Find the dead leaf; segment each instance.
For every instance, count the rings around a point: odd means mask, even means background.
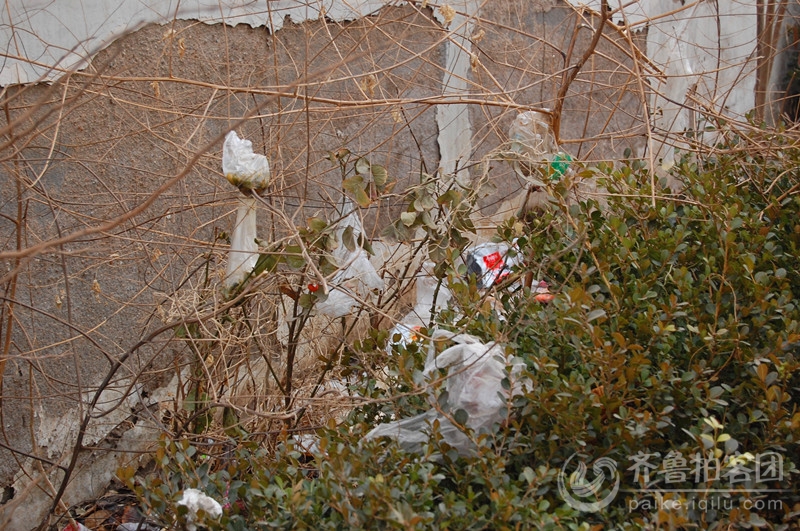
[[[375,92],[375,88],[378,84],[378,80],[376,74],[369,74],[363,77],[359,85],[362,91],[370,98],[374,98]]]
[[[455,9],[447,4],[445,4],[439,7],[440,14],[441,14],[444,20],[444,26],[447,27],[454,20],[456,13]]]

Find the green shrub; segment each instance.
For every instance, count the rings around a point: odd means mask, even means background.
[[[170,524],[177,515],[174,504],[182,488],[197,487],[228,504],[221,521],[208,523],[214,529],[308,528],[317,529],[460,529],[721,528],[732,526],[797,525],[800,500],[797,470],[800,429],[800,200],[798,168],[800,151],[776,138],[768,151],[746,152],[737,141],[705,159],[686,157],[671,170],[686,186],[678,196],[649,190],[650,176],[638,160],[584,170],[577,178],[597,178],[609,191],[608,204],[560,202],[552,211],[527,219],[517,245],[529,263],[520,273],[546,279],[558,296],[548,306],[537,303],[528,288],[497,291],[501,313],[466,281],[450,285],[461,307],[446,314],[458,328],[480,337],[503,342],[528,364],[529,388],[509,406],[505,422],[490,434],[475,435],[478,457],[463,458],[434,435],[420,455],[403,453],[390,441],[363,443],[360,439],[376,422],[415,414],[426,408],[420,371],[425,348],[405,347],[387,359],[378,341],[356,344],[378,364],[388,363],[390,389],[381,391],[371,379],[360,383],[357,392],[374,400],[352,412],[347,421],[317,430],[319,452],[309,457],[285,435],[275,437],[269,446],[241,440],[232,455],[213,459],[187,444],[166,441],[157,457],[158,473],[139,480],[126,472],[151,514]],[[616,462],[621,488],[609,505],[594,513],[569,506],[559,491],[559,480],[575,478],[561,471],[577,453],[588,465],[603,456]],[[782,457],[782,476],[758,483],[734,480],[769,452]],[[658,458],[652,464],[685,463],[683,474],[667,476],[665,469],[652,469],[648,485],[631,458],[648,454]],[[719,461],[722,477],[695,476],[695,464]],[[519,224],[499,227],[498,236],[509,241],[519,235]],[[452,279],[460,278],[455,265],[442,263],[440,269]],[[610,480],[596,494],[596,501],[606,498]],[[566,198],[567,181],[555,193]]]

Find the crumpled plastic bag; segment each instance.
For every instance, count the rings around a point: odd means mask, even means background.
[[[542,188],[547,186],[542,179],[543,175],[541,170],[547,165],[552,169],[551,180],[557,181],[569,171],[571,158],[568,154],[560,150],[552,130],[552,120],[548,114],[537,111],[525,111],[518,114],[511,126],[508,133],[511,143],[511,151],[519,155],[513,162],[514,170],[520,175],[534,188]]]
[[[222,516],[222,508],[221,504],[201,491],[196,489],[189,488],[184,490],[182,498],[176,504],[186,506],[188,510],[186,517],[186,529],[189,531],[197,531],[198,511],[202,510],[209,518],[218,519]]]
[[[386,347],[387,353],[392,354],[394,345],[406,345],[418,339],[417,333],[420,329],[429,326],[432,314],[446,308],[452,295],[444,282],[439,286],[439,281],[433,274],[434,262],[427,261],[423,265],[419,275],[415,280],[416,294],[416,301],[413,309],[404,316],[390,331],[389,340]],[[396,342],[395,336],[399,336]],[[437,284],[439,288],[437,293]]]
[[[522,258],[515,246],[510,246],[506,243],[485,242],[469,248],[465,252],[464,262],[467,268],[467,275],[475,275],[478,289],[488,289],[505,279],[511,272],[513,267],[522,264]],[[515,253],[510,252],[513,247]]]
[[[258,246],[256,242],[257,235],[256,214],[256,200],[250,197],[243,199],[241,204],[237,210],[237,217],[232,234],[224,283],[225,288],[229,290],[242,282],[251,272],[255,266],[258,259]]]
[[[314,308],[316,313],[336,318],[347,315],[360,303],[358,299],[364,299],[374,290],[383,290],[384,282],[370,261],[367,252],[358,243],[358,239],[365,233],[357,210],[351,201],[345,196],[342,201],[339,214],[344,217],[338,222],[335,235],[338,246],[331,253],[334,260],[339,267],[329,284],[329,291],[327,298],[316,303]],[[351,233],[356,247],[352,250],[348,249],[343,240],[345,231]]]
[[[266,190],[269,184],[271,174],[267,157],[263,155],[254,153],[251,141],[239,138],[235,131],[230,131],[225,138],[222,157],[222,169],[227,180],[245,194],[250,195],[252,191],[260,194]]]
[[[453,421],[463,411],[467,413],[465,425],[477,434],[491,431],[494,425],[501,423],[505,418],[503,410],[512,397],[522,394],[527,381],[521,374],[525,366],[524,361],[508,356],[504,345],[494,342],[485,344],[475,337],[464,333],[450,337],[450,332],[436,331],[433,339],[447,337],[456,343],[437,356],[431,345],[423,373],[427,379],[435,379],[440,369],[447,369],[447,374],[444,386],[447,396],[446,404],[438,404],[437,397],[432,393],[427,397],[433,408],[416,416],[377,426],[365,436],[366,441],[385,437],[394,438],[405,451],[420,452],[423,444],[428,441],[433,423],[438,420],[441,438],[465,457],[474,454],[475,444],[465,431]],[[510,388],[504,388],[502,381],[508,377],[511,382]]]

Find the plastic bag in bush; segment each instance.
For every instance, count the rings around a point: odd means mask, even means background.
[[[239,138],[235,131],[230,131],[226,136],[223,147],[222,164],[223,172],[227,180],[246,195],[250,195],[251,192],[262,193],[268,187],[270,179],[270,168],[266,156],[254,153],[251,141]]]
[[[433,275],[434,263],[429,261],[424,263],[419,276],[415,279],[416,297],[416,303],[412,310],[403,317],[390,331],[387,353],[391,354],[395,345],[405,345],[418,339],[417,332],[430,324],[432,314],[446,307],[452,295],[444,282],[440,285],[438,280]]]
[[[369,260],[368,254],[358,243],[359,238],[363,236],[363,227],[358,212],[350,200],[344,196],[339,213],[344,217],[337,223],[336,238],[338,245],[332,252],[333,261],[340,267],[333,277],[329,285],[330,289],[327,298],[316,303],[315,308],[317,313],[336,318],[349,314],[355,306],[359,305],[359,300],[369,296],[372,290],[382,290],[384,286],[383,281]],[[349,247],[345,240],[350,242]]]
[[[186,527],[187,531],[196,531],[198,527],[198,520],[201,520],[198,514],[201,510],[207,519],[218,519],[222,516],[223,510],[221,504],[214,499],[197,489],[191,488],[184,490],[182,498],[176,504],[187,507],[186,520]]]
[[[488,289],[504,279],[510,274],[513,267],[522,263],[521,255],[517,254],[517,249],[504,243],[486,242],[467,249],[464,261],[467,268],[467,274],[476,276],[478,289]],[[510,252],[512,248],[515,252]]]
[[[525,379],[520,375],[525,365],[521,360],[508,357],[504,346],[494,342],[485,344],[475,337],[464,333],[450,338],[456,343],[435,357],[433,344],[430,348],[424,371],[425,378],[432,380],[437,379],[440,369],[446,369],[447,373],[444,385],[447,398],[444,404],[440,404],[437,396],[430,394],[428,399],[433,408],[416,416],[381,425],[370,431],[364,439],[371,440],[383,437],[393,438],[407,451],[419,452],[422,446],[429,438],[433,422],[438,421],[442,439],[464,456],[474,454],[475,444],[464,430],[464,426],[477,433],[490,432],[494,425],[501,423],[505,418],[505,408],[512,397],[521,394]],[[434,333],[434,339],[449,336],[450,332],[438,331]],[[508,377],[511,385],[503,387],[503,382]],[[463,427],[458,425],[456,419],[463,420]]]

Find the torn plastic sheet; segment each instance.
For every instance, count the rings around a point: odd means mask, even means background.
[[[405,451],[420,452],[423,444],[429,440],[433,424],[438,421],[441,438],[463,456],[473,455],[476,444],[465,431],[464,426],[477,434],[490,432],[495,425],[503,422],[507,405],[511,398],[522,393],[527,380],[522,374],[525,365],[523,361],[509,356],[504,345],[494,342],[484,344],[476,337],[465,334],[451,336],[450,332],[438,331],[433,334],[434,339],[448,338],[457,343],[436,356],[433,345],[429,347],[428,357],[423,373],[429,381],[437,378],[439,369],[447,369],[444,390],[448,396],[444,404],[438,403],[438,397],[431,392],[427,398],[433,407],[419,415],[377,426],[365,436],[365,440],[372,440],[384,437],[395,439]],[[467,415],[463,428],[453,421],[460,415],[459,410],[463,410]],[[503,382],[508,377],[511,386],[504,387]]]
[[[381,290],[385,287],[383,281],[370,261],[366,250],[361,247],[358,242],[360,238],[364,237],[364,231],[358,211],[350,200],[344,195],[339,212],[343,217],[337,224],[335,236],[338,245],[332,252],[332,258],[340,268],[334,275],[329,285],[330,290],[326,298],[316,303],[315,308],[316,313],[335,318],[347,315],[366,297],[374,290]],[[345,232],[351,237],[355,247],[351,250],[345,243]]]
[[[258,246],[256,242],[257,235],[256,212],[256,198],[248,197],[241,200],[241,204],[237,210],[237,217],[232,234],[224,284],[226,289],[230,289],[239,284],[249,275],[255,266],[258,259]]]

